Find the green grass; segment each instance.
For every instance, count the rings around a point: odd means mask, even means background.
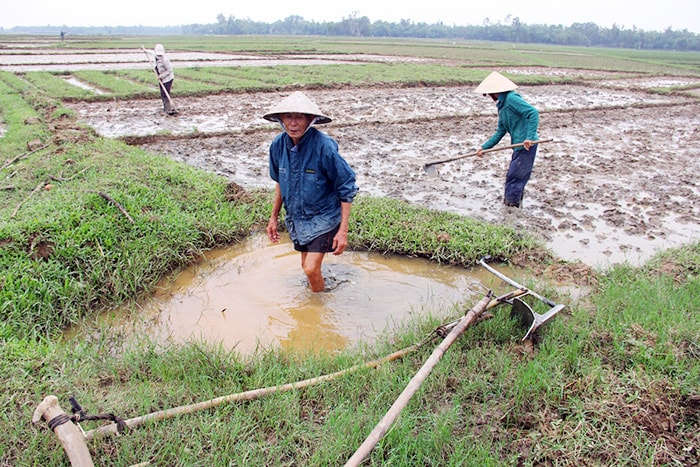
[[[149,42],[160,41],[170,51],[222,52],[239,54],[276,55],[329,54],[342,60],[344,56],[352,54],[409,56],[428,60],[411,63],[365,63],[328,65],[241,67],[221,68],[201,66],[176,69],[175,92],[180,96],[198,96],[219,92],[249,92],[303,87],[312,88],[377,85],[394,86],[440,86],[477,84],[494,68],[522,67],[567,68],[582,71],[579,77],[561,77],[545,73],[511,76],[518,84],[527,85],[580,82],[599,78],[586,75],[586,71],[596,70],[614,73],[612,77],[635,75],[670,75],[700,77],[700,53],[555,46],[538,44],[512,44],[496,42],[398,39],[270,36],[266,37],[167,36],[147,38]],[[158,93],[154,74],[144,63],[143,67],[133,70],[75,72],[75,76],[109,94],[99,95],[66,82],[64,73],[29,72],[23,77],[55,99],[70,100],[95,100],[152,97]],[[79,37],[71,38],[61,46],[66,53],[72,48],[132,48],[139,52],[144,37]],[[16,38],[9,36],[6,43],[11,44]]]
[[[327,88],[331,87],[379,85],[392,86],[421,86],[428,85],[441,86],[478,83],[488,73],[482,70],[455,66],[412,64],[366,64],[348,65],[333,65],[266,66],[207,68],[177,68],[173,91],[180,96],[198,96],[225,91],[240,92],[275,90],[283,88]],[[99,71],[78,71],[71,73],[77,78],[107,94],[98,94],[67,82],[64,75],[45,72],[26,72],[24,78],[51,98],[66,101],[84,100],[89,101],[112,99],[129,99],[158,96],[156,76],[149,70],[139,69],[135,70]],[[517,78],[521,84],[545,84],[565,80],[537,75]]]
[[[225,179],[112,140],[103,139],[80,125],[58,99],[72,99],[57,76],[45,73],[18,75],[0,72],[0,113],[7,133],[0,139],[0,187],[4,187],[0,205],[0,392],[4,401],[0,416],[0,465],[69,465],[63,448],[46,424],[30,425],[33,410],[46,395],[56,394],[65,411],[71,412],[66,398],[74,396],[89,414],[113,413],[124,419],[229,394],[297,381],[346,369],[421,341],[441,324],[428,313],[402,325],[370,347],[360,346],[335,354],[293,354],[272,350],[245,357],[202,343],[165,347],[147,340],[126,344],[127,337],[115,329],[97,327],[80,340],[62,337],[69,323],[85,323],[103,310],[148,293],[160,277],[195,260],[205,249],[234,242],[263,227],[269,214],[271,194],[265,190],[233,198]],[[403,466],[601,465],[650,466],[697,465],[700,442],[700,242],[663,252],[641,267],[617,266],[596,273],[597,284],[588,296],[576,301],[544,282],[532,287],[568,307],[544,327],[534,347],[521,344],[522,329],[509,317],[508,306],[493,309],[494,318],[471,328],[448,351],[371,454],[364,465]],[[88,444],[95,465],[310,465],[343,465],[364,440],[441,340],[434,336],[415,352],[375,369],[362,369],[330,382],[244,402],[232,403],[133,429],[120,436],[98,439]],[[436,262],[470,265],[486,253],[503,260],[541,247],[527,234],[454,215],[420,209],[398,200],[358,197],[351,218],[351,248],[429,258]],[[269,83],[270,87],[319,82],[316,69],[288,67],[282,75],[273,69],[210,69],[179,81],[228,89],[239,83]],[[458,55],[465,46],[425,41],[318,41],[294,37],[288,46],[291,51],[323,50],[347,53],[364,48],[385,52]],[[646,73],[670,63],[675,71],[687,66],[695,55],[592,51],[585,67],[600,63],[615,72],[638,66]],[[201,44],[173,38],[180,46],[198,50],[285,51],[283,42],[208,38]],[[522,55],[516,63],[554,63],[554,53],[545,57],[486,44],[468,45],[484,49],[473,58],[507,63],[509,56]],[[357,70],[349,84],[376,79],[385,66],[328,67],[329,82],[344,83],[342,73]],[[96,40],[91,47],[138,45],[143,37],[111,41]],[[85,80],[110,90],[111,73],[83,75]],[[148,70],[129,72],[129,82],[153,83]],[[386,67],[402,79],[421,67]],[[438,68],[422,68],[432,80],[442,79]],[[47,147],[31,153],[26,146],[34,140]],[[81,426],[88,431],[104,422],[84,421]],[[105,193],[130,215],[126,215],[99,193]],[[620,54],[618,68],[605,58]],[[472,71],[465,67],[460,79],[471,79]],[[556,261],[545,254],[540,261]]]
[[[359,197],[354,204],[354,210],[351,219],[351,245],[353,249],[428,258],[437,262],[468,267],[477,263],[482,257],[489,255],[495,260],[507,260],[517,253],[541,247],[534,238],[503,226],[492,225],[461,216],[439,211],[432,211],[416,207],[404,202],[382,198]]]
[[[0,146],[0,167],[16,157],[31,151],[28,147],[29,142],[38,141],[43,144],[49,139],[50,133],[40,116],[30,104],[19,94],[26,91],[30,85],[14,75],[4,72],[0,72],[0,115],[4,124],[6,132],[3,136]],[[0,186],[8,186],[13,184],[8,175],[0,172]]]
[[[106,72],[93,70],[80,70],[72,72],[72,75],[84,82],[106,93],[106,95],[96,95],[92,97],[96,99],[100,97],[110,99],[115,98],[132,98],[140,96],[153,96],[158,94],[157,89],[153,83],[155,83],[155,76],[151,71],[150,78],[151,76],[150,84],[135,81],[127,78],[114,71],[110,71]]]
[[[211,84],[221,91],[242,92],[248,92],[269,89],[269,85],[262,81],[254,78],[247,78],[247,73],[244,71],[249,67],[235,68],[220,68],[218,67],[204,68],[195,67],[190,69],[178,70],[178,77],[182,76],[189,79],[200,81]]]
[[[74,85],[66,81],[65,75],[46,72],[29,72],[24,75],[24,78],[35,86],[36,88],[50,96],[59,99],[71,99],[75,100],[84,99],[89,99],[93,94],[92,92]]]
[[[494,308],[495,318],[472,328],[449,350],[369,457],[367,465],[533,465],[550,463],[560,465],[693,465],[694,455],[681,448],[698,443],[697,392],[700,382],[698,371],[698,333],[697,298],[698,278],[690,270],[675,262],[676,272],[693,279],[679,282],[656,269],[649,277],[643,268],[616,267],[603,277],[594,299],[609,306],[596,306],[595,310],[569,309],[547,325],[534,355],[520,347],[518,330],[508,318],[507,308]],[[5,370],[4,390],[15,401],[2,415],[6,424],[4,459],[16,465],[66,465],[65,455],[50,431],[10,422],[14,419],[25,419],[44,394],[57,393],[65,410],[68,395],[74,395],[89,413],[113,413],[126,418],[261,387],[272,386],[337,371],[419,341],[438,323],[427,317],[408,324],[370,349],[358,349],[333,356],[266,353],[247,361],[220,349],[197,345],[161,349],[146,342],[115,357],[112,350],[120,344],[105,331],[79,344],[6,339],[0,360]],[[342,465],[364,440],[440,340],[435,339],[413,354],[375,369],[360,370],[328,383],[245,402],[234,403],[137,428],[119,437],[101,438],[90,443],[91,454],[98,465],[131,465],[148,460],[159,465]],[[664,316],[664,326],[640,314],[634,296],[645,297],[650,287],[661,295],[689,301],[687,312]],[[683,255],[700,261],[700,244],[682,248]],[[85,430],[100,426],[100,422],[83,422]],[[659,436],[674,442],[659,446]],[[661,330],[684,329],[680,335]],[[22,440],[23,454],[14,440]]]
[[[592,70],[699,75],[700,52],[676,52],[672,51],[558,46],[543,44],[519,44],[502,42],[426,39],[298,36],[151,36],[147,37],[111,36],[69,36],[65,42],[56,45],[65,51],[91,49],[131,48],[140,53],[142,45],[150,49],[157,43],[164,43],[168,52],[183,51],[214,52],[257,55],[302,54],[335,54],[339,55],[360,54],[395,55],[459,61],[463,66],[488,68],[510,66],[571,67]],[[11,46],[12,42],[26,40],[22,36],[6,35],[1,37],[3,42]]]
[[[63,144],[59,155],[51,151],[39,152],[12,166],[14,187],[0,209],[1,216],[12,221],[1,224],[0,231],[3,246],[0,250],[0,260],[5,270],[0,305],[0,316],[19,333],[50,333],[93,313],[94,309],[124,301],[149,290],[164,273],[188,263],[206,248],[225,243],[248,234],[252,226],[265,218],[264,201],[255,206],[225,202],[225,179],[176,164],[161,156],[147,154],[118,142],[98,139],[74,145]],[[99,193],[104,193],[119,203],[134,222],[104,197]],[[32,191],[43,184],[51,184],[51,190]]]

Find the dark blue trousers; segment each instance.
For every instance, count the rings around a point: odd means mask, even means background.
[[[525,187],[530,178],[534,165],[538,145],[534,145],[528,150],[520,149],[513,152],[506,178],[505,187],[504,202],[509,205],[520,206],[522,200]]]
[[[168,98],[174,80],[172,80],[163,83],[163,87],[159,85],[160,94],[163,104],[164,109],[166,112],[174,110],[170,106],[170,101]],[[165,90],[162,88],[165,87]],[[167,95],[166,93],[167,90]]]

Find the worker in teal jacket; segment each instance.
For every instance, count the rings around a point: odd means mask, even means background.
[[[505,183],[504,202],[506,206],[522,207],[523,196],[525,187],[530,178],[534,165],[537,148],[538,133],[539,115],[537,109],[527,102],[515,90],[517,85],[497,72],[492,72],[474,91],[489,96],[496,102],[499,117],[496,131],[480,148],[477,152],[477,156],[482,156],[483,150],[489,149],[496,145],[508,132],[511,137],[511,145],[522,144],[513,151]]]

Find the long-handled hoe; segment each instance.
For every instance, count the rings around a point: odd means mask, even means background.
[[[471,153],[462,155],[440,160],[431,162],[424,164],[424,170],[427,175],[431,177],[437,177],[438,174],[436,166],[442,164],[470,157],[476,156],[478,152],[473,152]],[[515,144],[497,147],[489,149],[483,150],[482,154],[516,148],[522,146],[522,143],[518,144]],[[533,144],[538,144],[552,142],[554,139],[543,139],[534,141]]]
[[[489,266],[486,257],[479,262],[482,266],[505,282],[513,286],[515,290],[495,298],[490,290],[476,305],[456,321],[439,327],[421,342],[405,348],[379,359],[357,365],[337,372],[283,385],[261,388],[225,396],[193,404],[172,408],[126,420],[121,419],[111,414],[88,416],[74,399],[70,399],[73,410],[73,416],[68,415],[59,407],[57,396],[47,396],[35,409],[32,419],[33,424],[39,424],[42,419],[47,421],[49,427],[58,437],[73,467],[94,467],[87,442],[101,436],[114,435],[148,422],[152,422],[211,408],[229,402],[252,400],[269,394],[303,388],[335,379],[363,368],[375,368],[381,364],[398,359],[418,349],[436,335],[444,338],[410,382],[386,414],[346,464],[346,466],[359,466],[395,420],[447,350],[471,325],[481,322],[485,311],[503,304],[510,304],[512,308],[511,314],[520,317],[528,329],[523,340],[531,338],[542,325],[564,308],[563,304],[556,304],[521,285]],[[536,313],[521,299],[529,295],[552,307],[544,315]],[[111,424],[86,432],[80,426],[79,421],[112,419]]]
[[[516,290],[496,298],[490,299],[490,293],[470,310],[466,314],[463,318],[439,328],[443,334],[449,330],[443,341],[438,345],[425,363],[408,384],[385,415],[345,465],[345,467],[359,466],[370,453],[376,444],[384,435],[414,394],[425,380],[439,360],[460,335],[464,333],[469,326],[480,321],[481,316],[484,311],[504,303],[512,304],[512,313],[518,315],[526,314],[520,318],[530,326],[523,340],[533,336],[537,329],[565,307],[562,304],[558,305],[537,294],[497,271],[489,266],[485,262],[489,257],[481,258],[480,264],[498,277],[516,288]],[[526,295],[530,295],[543,301],[552,307],[546,315],[540,315],[536,313],[522,300]]]

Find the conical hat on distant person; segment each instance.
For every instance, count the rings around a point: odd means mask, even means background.
[[[267,113],[263,115],[264,119],[275,122],[280,122],[280,115],[286,113],[299,113],[311,115],[316,117],[315,123],[321,124],[330,122],[333,120],[322,113],[316,104],[309,99],[303,92],[296,91],[271,108]]]
[[[503,92],[511,91],[517,88],[518,86],[510,80],[499,73],[494,71],[478,85],[474,92],[482,94],[495,94]]]
[[[154,48],[154,52],[156,55],[163,56],[165,53],[164,48],[162,44],[156,44]]]

